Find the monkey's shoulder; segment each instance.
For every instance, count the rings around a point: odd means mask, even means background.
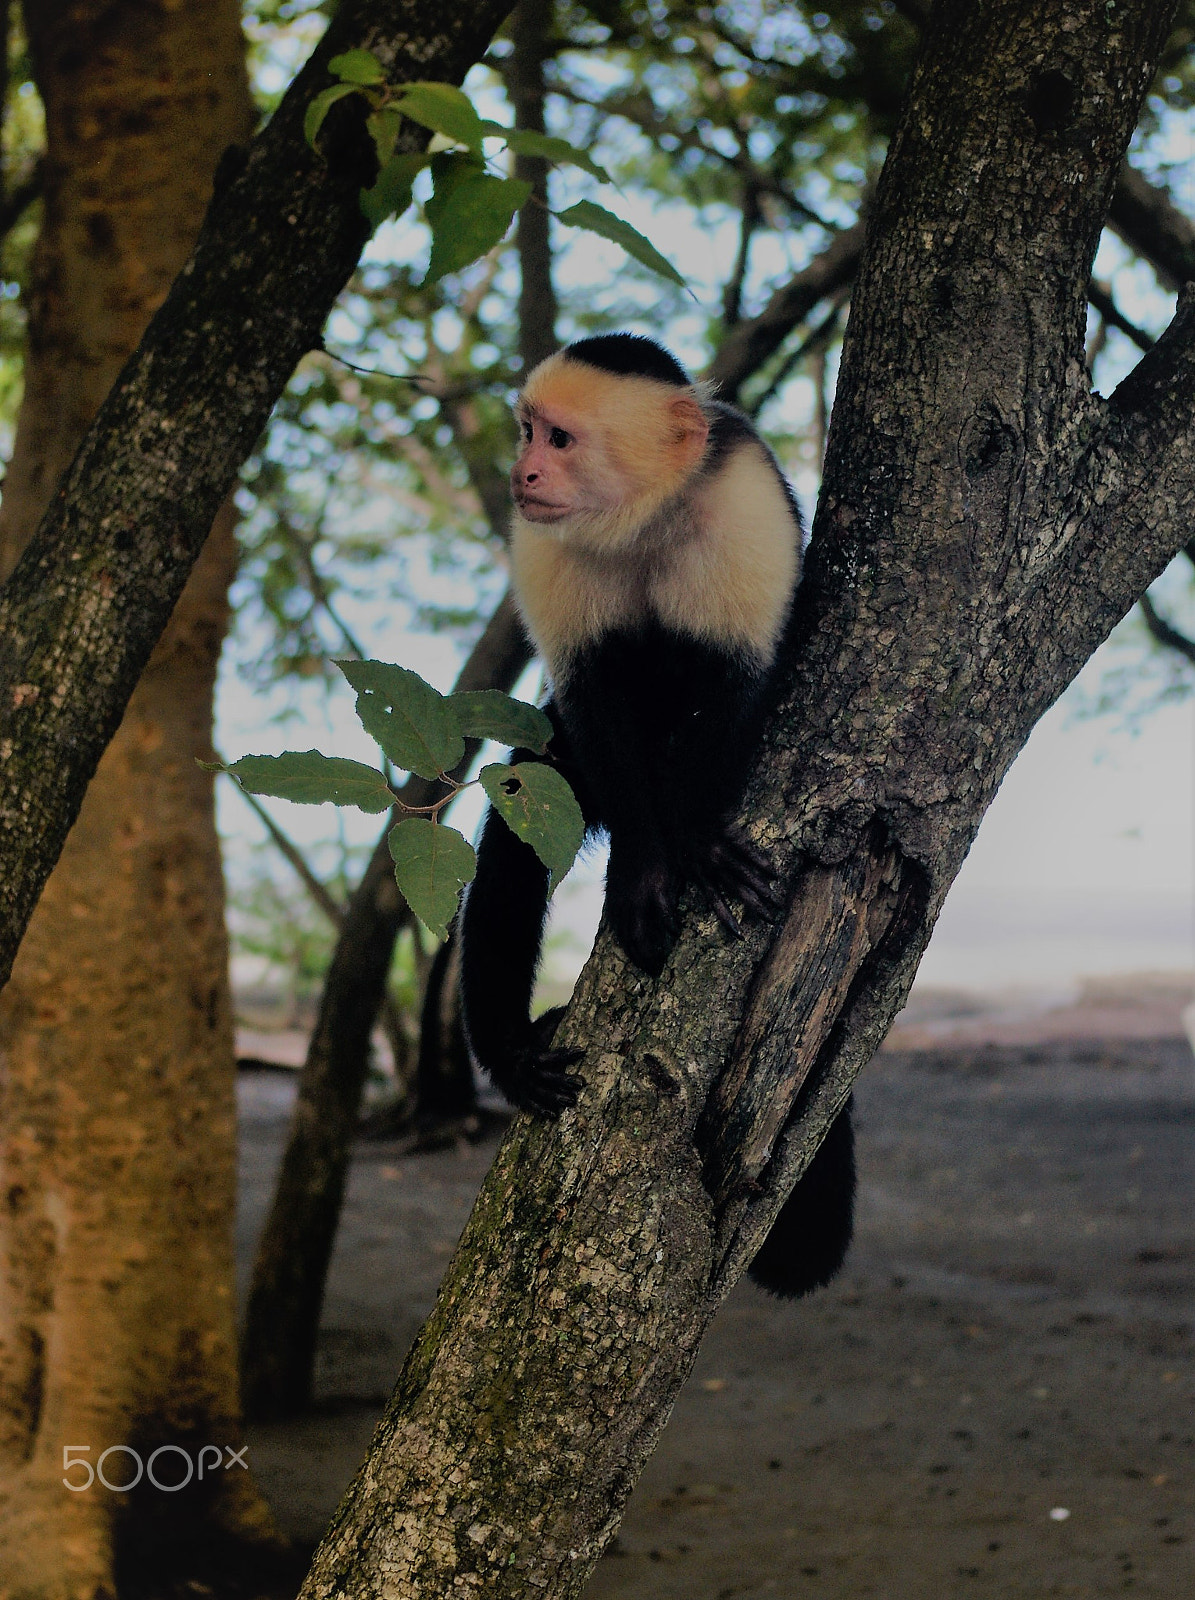
[[[662,569],[654,586],[653,601],[660,618],[679,629],[734,646],[743,644],[768,661],[774,654],[800,577],[803,536],[794,497],[769,450],[747,424],[748,432],[732,439],[712,470],[704,471],[692,491],[694,537],[678,542],[675,555]]]

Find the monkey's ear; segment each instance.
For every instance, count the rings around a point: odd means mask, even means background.
[[[691,395],[681,395],[669,402],[669,416],[674,429],[675,447],[679,463],[686,468],[695,466],[704,452],[709,432],[709,422],[699,403]]]

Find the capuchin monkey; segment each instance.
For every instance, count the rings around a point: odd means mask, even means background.
[[[803,532],[795,497],[771,452],[745,415],[708,397],[670,353],[650,338],[621,333],[582,339],[544,361],[529,374],[516,411],[523,442],[510,479],[515,508],[511,549],[514,592],[527,629],[552,678],[550,758],[572,785],[589,832],[610,837],[604,913],[623,951],[643,973],[658,975],[676,938],[681,891],[696,885],[730,934],[742,934],[731,902],[749,915],[768,918],[780,911],[769,862],[733,821],[760,735],[778,648],[800,576]],[[529,1012],[548,898],[548,870],[492,810],[480,835],[476,872],[461,915],[464,1026],[475,1058],[514,1106],[551,1116],[574,1103],[583,1081],[572,1070],[584,1052],[551,1047],[558,1012],[531,1022]],[[854,1189],[853,1137],[847,1107],[782,1211],[750,1272],[773,1293],[794,1297],[828,1281],[840,1267],[851,1236]]]

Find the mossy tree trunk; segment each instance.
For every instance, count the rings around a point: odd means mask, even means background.
[[[813,545],[799,601],[786,689],[747,800],[754,834],[781,866],[791,903],[780,923],[730,947],[698,906],[660,981],[645,982],[603,935],[556,1042],[588,1046],[582,1102],[556,1124],[519,1118],[505,1142],[363,1466],[316,1558],[305,1598],[577,1597],[666,1418],[711,1316],[753,1255],[802,1167],[902,1002],[942,902],[997,786],[1037,720],[1188,535],[1195,504],[1195,298],[1182,298],[1174,325],[1108,402],[1092,395],[1083,355],[1087,281],[1113,182],[1176,7],[1087,0],[946,0],[937,7],[877,196],[847,332]]]
[[[64,1446],[92,1465],[112,1446],[103,1476],[125,1484],[155,1448],[239,1445],[232,1260],[235,1156],[234,1062],[221,872],[210,779],[194,760],[210,754],[213,687],[234,560],[232,515],[223,511],[97,773],[32,922],[1,1004],[3,1207],[0,1211],[0,1593],[75,1597],[111,1591],[115,1545],[186,1534],[260,1548],[274,1542],[268,1515],[247,1471],[220,1469],[178,1494],[120,1495],[96,1482],[83,1493],[64,1488]],[[235,0],[196,0],[191,6],[124,0],[34,0],[25,17],[47,124],[44,207],[30,296],[25,393],[0,513],[0,572],[11,572],[107,391],[194,244],[221,152],[253,128]],[[154,1475],[172,1484],[187,1476],[182,1455],[167,1451]]]

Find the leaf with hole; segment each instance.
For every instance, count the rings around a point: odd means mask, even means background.
[[[523,762],[515,765],[495,763],[482,768],[478,778],[495,809],[516,835],[530,845],[550,872],[550,887],[554,888],[569,870],[583,841],[584,823],[582,812],[568,783],[556,769],[541,762]]]
[[[416,82],[404,86],[401,98],[394,103],[397,110],[415,122],[481,153],[484,134],[482,121],[466,95],[457,86],[436,82]]]
[[[388,840],[398,886],[411,909],[436,937],[443,938],[458,906],[462,888],[472,880],[476,869],[476,856],[472,847],[456,829],[424,818],[404,818],[391,831]]]
[[[628,254],[655,273],[683,287],[687,287],[685,278],[655,248],[642,234],[604,208],[584,199],[557,215],[558,220],[568,225],[585,229],[619,244]]]
[[[331,58],[328,64],[329,71],[344,81],[356,85],[382,85],[385,81],[385,70],[369,50],[353,49]]]
[[[356,709],[362,724],[396,766],[430,780],[449,770],[461,759],[464,751],[463,738],[448,700],[417,674],[399,666],[382,662],[341,660],[336,663],[357,693]]]
[[[395,797],[379,771],[362,763],[344,758],[328,757],[314,750],[302,752],[286,752],[278,756],[245,756],[224,768],[250,793],[285,799],[296,803],[350,805],[371,813],[383,812],[395,803]]]
[[[467,736],[489,739],[514,747],[526,748],[540,754],[544,752],[553,732],[551,723],[545,714],[537,708],[495,689],[460,691],[449,696],[449,702],[456,714],[461,731]]]
[[[433,225],[432,250],[424,283],[429,285],[477,260],[505,237],[516,213],[530,196],[533,186],[520,180],[499,178],[482,173],[458,183]]]
[[[332,86],[314,97],[307,107],[304,118],[304,133],[306,141],[312,148],[316,148],[316,139],[325,118],[332,105],[346,96],[363,92],[359,86],[351,83],[341,83]]]

